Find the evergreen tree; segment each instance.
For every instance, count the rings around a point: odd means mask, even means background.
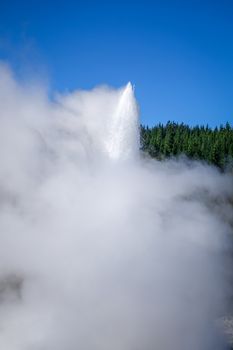
[[[225,126],[221,125],[212,130],[208,125],[191,127],[182,123],[178,124],[174,122],[168,121],[166,125],[158,124],[152,128],[141,126],[141,146],[142,150],[148,152],[152,157],[156,157],[158,159],[162,159],[166,157],[177,156],[184,154],[193,159],[203,160],[220,168],[223,169],[233,163],[233,129],[228,122]]]

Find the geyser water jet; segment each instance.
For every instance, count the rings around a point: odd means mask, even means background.
[[[133,88],[131,82],[129,82],[120,94],[119,101],[116,106],[116,110],[110,118],[111,121],[109,133],[106,143],[106,148],[110,158],[115,159],[125,159],[134,158],[138,155],[139,147],[139,130],[138,113],[138,109],[134,94]]]

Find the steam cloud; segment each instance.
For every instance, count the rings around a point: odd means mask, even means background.
[[[13,77],[9,68],[1,64],[0,73],[0,160],[0,349],[11,350],[191,350],[225,349],[225,345],[215,325],[215,321],[224,311],[228,290],[228,271],[227,258],[229,251],[230,221],[232,212],[228,199],[233,196],[232,178],[202,163],[172,160],[160,163],[139,154],[137,106],[131,84],[120,90],[101,87],[88,91],[78,91],[56,97],[56,101],[50,101],[43,89],[20,84]]]

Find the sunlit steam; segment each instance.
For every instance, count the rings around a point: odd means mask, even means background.
[[[224,350],[225,345],[215,321],[223,314],[229,290],[230,270],[227,264],[230,242],[232,208],[229,200],[233,195],[232,177],[206,165],[185,160],[157,162],[139,154],[138,110],[131,83],[119,90],[101,87],[88,91],[77,91],[49,100],[42,88],[24,86],[13,79],[11,71],[6,66],[0,66],[0,250],[0,350]]]

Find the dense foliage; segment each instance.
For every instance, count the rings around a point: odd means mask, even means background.
[[[214,130],[207,126],[199,126],[191,127],[182,123],[180,124],[170,121],[165,125],[159,124],[152,128],[141,126],[141,146],[143,150],[147,152],[153,157],[160,159],[177,156],[184,154],[190,158],[195,159],[203,160],[215,165],[222,169],[227,167],[232,167],[233,161],[233,129],[228,122],[225,126],[216,127]]]

